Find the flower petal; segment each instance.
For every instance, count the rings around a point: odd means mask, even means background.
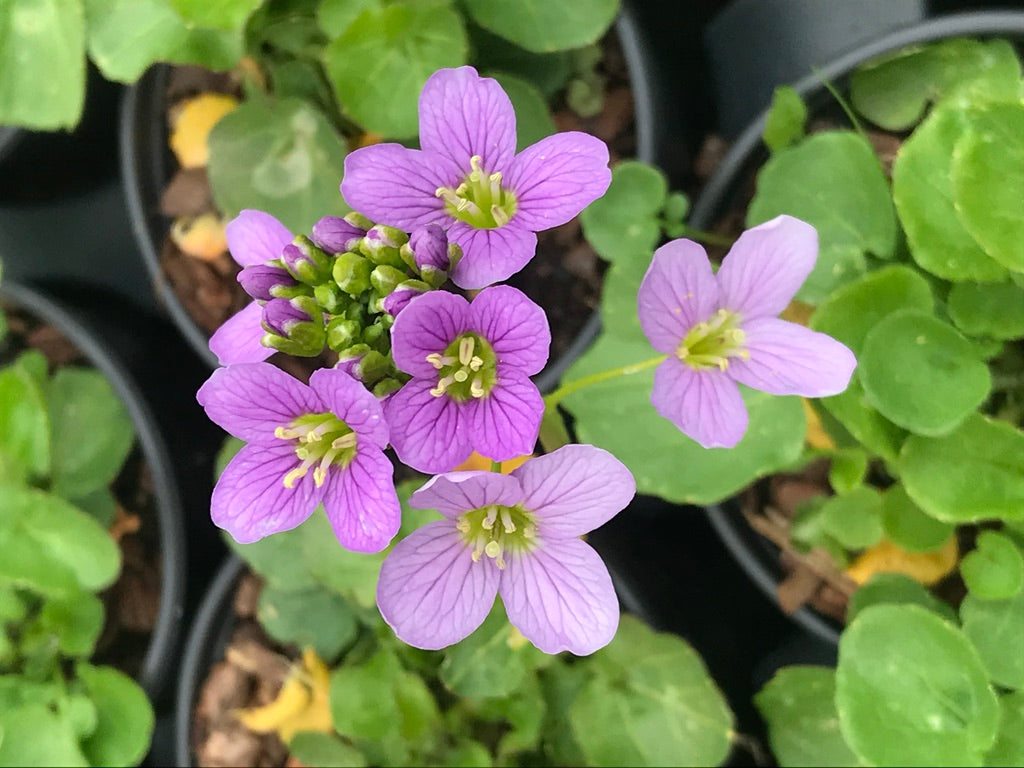
[[[438,70],[427,80],[419,97],[419,125],[420,145],[424,150],[447,157],[467,174],[471,171],[470,158],[478,154],[482,159],[482,168],[489,172],[506,171],[515,153],[516,143],[516,117],[511,101],[497,81],[491,78],[480,77],[473,67],[463,66],[458,68]]]
[[[749,360],[732,359],[728,371],[736,381],[756,389],[777,395],[800,395],[806,397],[824,397],[838,394],[846,389],[857,363],[855,356],[846,346],[825,334],[812,331],[800,325],[774,318],[763,318],[743,323],[746,340],[745,345],[751,355]]]
[[[601,526],[629,504],[636,490],[635,480],[629,470],[617,459],[605,450],[589,445],[567,445],[548,454],[531,459],[511,473],[522,483],[524,508],[536,514],[541,539],[578,537]]]
[[[586,133],[573,131],[558,133],[547,137],[528,147],[516,156],[503,183],[505,187],[513,190],[517,200],[517,208],[513,219],[519,226],[538,232],[563,224],[575,217],[590,203],[605,194],[611,180],[608,149],[604,142]]]
[[[401,640],[420,649],[436,650],[460,641],[478,628],[490,611],[498,588],[499,571],[490,557],[473,563],[472,551],[461,538],[451,521],[443,520],[426,524],[399,542],[383,562],[378,580],[377,602],[382,616]]]
[[[504,280],[521,270],[536,254],[537,238],[534,232],[513,222],[494,229],[477,229],[463,222],[456,222],[448,231],[449,240],[456,243],[462,248],[463,256],[450,275],[454,283],[464,289],[478,289]]]
[[[262,264],[279,258],[284,247],[293,241],[293,234],[279,221],[269,213],[252,209],[245,209],[228,223],[225,230],[227,244],[232,257],[242,267]]]
[[[544,408],[543,400],[535,384],[522,374],[506,374],[499,368],[499,380],[487,396],[463,403],[468,421],[468,428],[473,450],[494,461],[504,461],[532,453],[535,449]]]
[[[274,436],[274,430],[280,426],[286,426],[298,416],[323,410],[319,400],[308,387],[282,370],[268,363],[245,363],[217,369],[197,392],[197,400],[205,409],[208,417],[227,432],[247,442],[277,446],[282,440]]]
[[[445,211],[443,201],[435,195],[437,188],[443,186],[457,186],[462,176],[461,169],[443,156],[406,148],[398,144],[388,143],[361,148],[346,156],[341,192],[348,205],[373,220],[409,231],[430,223],[437,223],[446,226],[453,220]]]
[[[273,354],[274,350],[262,344],[262,338],[265,332],[261,324],[262,316],[262,306],[253,301],[222,324],[209,340],[209,348],[217,357],[220,365],[229,365],[237,363],[251,363],[264,361]]]
[[[432,473],[447,472],[466,460],[473,451],[466,425],[467,414],[460,413],[460,406],[447,396],[435,397],[430,394],[435,382],[423,379],[413,379],[407,383],[387,401],[384,407],[385,417],[389,425],[391,442],[399,459],[407,465],[421,472]]]
[[[438,370],[425,358],[429,355],[441,353],[461,334],[470,330],[470,304],[463,297],[444,291],[432,291],[423,294],[410,303],[396,319],[392,329],[392,356],[397,367],[413,376],[429,378],[436,384]]]
[[[489,342],[497,355],[499,364],[527,375],[533,375],[543,368],[548,359],[551,336],[547,317],[543,309],[528,298],[522,291],[507,285],[500,285],[484,289],[473,300],[470,306],[471,326]]]
[[[299,464],[291,444],[282,442],[274,446],[246,445],[229,463],[221,475],[213,492],[211,502],[211,516],[215,525],[229,532],[236,541],[243,544],[253,542],[272,534],[292,529],[307,519],[319,503],[323,495],[323,488],[316,487],[311,472],[299,479],[293,488],[286,488],[283,483],[284,475]]]
[[[685,434],[706,448],[721,447],[730,448],[736,445],[746,432],[748,415],[737,385],[728,375],[716,369],[696,371],[674,358],[669,358],[656,369],[651,401],[659,415],[671,421]]]
[[[813,269],[818,254],[818,235],[814,227],[796,218],[782,215],[742,233],[724,259],[717,275],[723,308],[740,313],[746,318],[778,315],[787,306]]]
[[[388,429],[380,403],[363,385],[342,369],[327,369],[315,370],[310,378],[310,387],[323,405],[355,431],[360,442],[366,440],[382,450],[388,444]]]
[[[607,568],[596,551],[579,538],[555,541],[542,541],[538,548],[530,552],[506,555],[507,567],[502,571],[499,590],[510,621],[541,651],[552,654],[567,650],[578,655],[588,655],[608,644],[613,638],[618,625],[619,605]]]
[[[387,546],[398,531],[400,524],[401,511],[393,480],[393,466],[381,450],[373,447],[359,449],[347,467],[330,469],[323,501],[326,514],[340,543],[349,550],[366,553],[379,552]]]
[[[700,322],[707,320],[718,309],[719,290],[706,253],[703,247],[691,240],[677,239],[658,248],[646,273],[638,292],[638,314],[644,332],[654,348],[663,353],[673,354],[690,329]]]
[[[434,509],[446,517],[454,518],[469,510],[479,509],[491,505],[513,506],[522,500],[522,489],[518,480],[511,476],[487,471],[462,471],[435,476],[414,493],[409,502],[412,507],[418,509]]]

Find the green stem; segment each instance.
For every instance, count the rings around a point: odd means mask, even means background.
[[[681,236],[706,244],[727,247],[731,247],[734,243],[736,239],[691,227],[683,222],[681,225],[682,229]]]
[[[502,469],[501,462],[491,460],[491,466],[490,471],[494,472],[501,473]]]
[[[668,355],[663,355],[636,363],[595,373],[581,378],[564,385],[555,391],[544,397],[546,409],[552,409],[568,396],[587,387],[622,376],[632,375],[658,365],[666,359]]]
[[[822,84],[838,103],[845,113],[852,124],[856,132],[863,138],[870,143],[870,141],[864,128],[854,112],[851,106],[838,90],[832,82],[822,76],[822,74],[817,68],[812,66],[812,70],[818,77]]]

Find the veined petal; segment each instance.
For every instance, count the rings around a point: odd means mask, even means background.
[[[380,402],[359,382],[342,369],[323,368],[314,371],[310,378],[310,387],[325,408],[347,424],[355,432],[360,441],[367,441],[381,449],[385,448],[388,442],[388,429]]]
[[[438,70],[427,80],[419,97],[419,128],[420,144],[423,149],[447,157],[467,174],[471,171],[470,158],[476,154],[482,158],[482,168],[489,172],[504,171],[512,160],[516,146],[516,117],[511,101],[496,80],[480,76],[473,67],[463,66],[458,68]]]
[[[421,472],[440,473],[449,471],[467,459],[473,451],[465,422],[467,418],[458,405],[447,396],[435,397],[429,393],[436,382],[424,379],[413,379],[392,395],[385,405],[385,417],[389,425],[391,442],[399,459],[407,465]]]
[[[409,504],[415,509],[434,509],[446,517],[455,518],[467,511],[494,505],[512,506],[522,501],[522,489],[518,480],[511,476],[487,471],[464,471],[449,473],[433,477],[412,495]]]
[[[697,324],[710,318],[718,307],[719,290],[706,253],[703,247],[691,240],[678,239],[661,246],[655,253],[638,292],[638,314],[644,332],[654,348],[663,353],[674,353],[689,330]]]
[[[197,399],[211,420],[226,431],[247,442],[277,446],[282,441],[273,435],[277,427],[289,425],[296,417],[322,410],[319,400],[308,387],[282,370],[268,363],[245,363],[217,369],[197,392]]]
[[[659,415],[671,421],[685,434],[706,448],[722,447],[730,448],[736,445],[744,435],[748,424],[748,415],[737,385],[727,374],[716,369],[697,371],[674,358],[669,358],[656,369],[651,401]]]
[[[229,365],[237,363],[251,363],[264,361],[273,354],[274,350],[261,344],[264,331],[261,324],[262,314],[262,306],[256,302],[251,302],[221,325],[209,340],[209,348],[217,357],[220,365]]]
[[[487,396],[463,403],[468,421],[468,430],[473,450],[494,461],[503,461],[532,453],[535,447],[544,406],[543,400],[535,384],[522,374],[503,374],[499,367],[499,380]]]
[[[519,153],[512,162],[504,184],[516,194],[517,208],[513,220],[521,226],[537,232],[566,223],[577,215],[591,202],[605,194],[611,180],[608,149],[604,142],[586,133],[572,131],[559,133],[544,138]]]
[[[507,567],[502,571],[499,590],[510,621],[539,649],[550,654],[566,651],[579,655],[588,655],[608,644],[613,638],[618,625],[619,605],[607,568],[599,556],[589,545],[577,538],[554,541],[542,541],[539,547],[529,552],[511,553],[507,558]]]
[[[396,319],[392,329],[392,355],[397,368],[414,376],[432,378],[436,383],[437,369],[425,358],[429,355],[442,353],[461,333],[471,330],[471,319],[470,304],[461,296],[444,291],[429,291],[408,304]]]
[[[430,223],[449,225],[452,218],[445,212],[443,201],[434,194],[439,186],[454,187],[461,182],[463,171],[446,157],[428,152],[406,148],[398,144],[388,143],[361,148],[346,156],[341,192],[348,205],[373,220],[409,231]]]
[[[269,535],[294,528],[307,519],[319,503],[323,495],[323,488],[316,487],[311,472],[297,480],[293,488],[285,487],[283,481],[285,475],[299,463],[290,444],[282,442],[275,446],[245,446],[229,463],[221,475],[213,492],[211,502],[211,516],[215,525],[226,530],[240,543],[251,543]]]
[[[729,372],[735,380],[753,388],[777,395],[800,395],[806,397],[824,397],[838,394],[846,389],[857,363],[855,356],[846,346],[825,334],[812,331],[800,325],[774,318],[761,318],[743,323],[745,345],[750,355],[750,360],[734,359],[730,361]]]
[[[548,360],[551,335],[547,317],[544,311],[521,291],[505,284],[484,289],[473,300],[470,306],[471,324],[490,344],[496,353],[499,365],[516,370],[526,375],[532,375],[540,371]]]
[[[382,564],[377,587],[377,602],[382,616],[401,640],[420,649],[436,650],[460,641],[479,627],[491,609],[498,588],[499,572],[494,562],[489,557],[473,563],[472,551],[461,538],[451,521],[444,520],[426,524],[398,543]]]
[[[504,226],[493,229],[478,229],[460,221],[455,222],[448,231],[449,240],[456,243],[462,248],[463,256],[450,275],[455,284],[464,289],[478,289],[504,280],[521,270],[536,254],[537,238],[534,232],[518,224],[514,220]]]
[[[270,214],[259,210],[245,209],[228,223],[225,230],[226,239],[231,256],[242,267],[262,264],[279,258],[284,247],[293,241],[293,235],[283,224]]]
[[[778,315],[787,306],[813,269],[818,255],[818,233],[811,225],[790,216],[782,215],[742,233],[724,259],[717,275],[721,296],[721,306],[749,318]]]
[[[330,468],[323,501],[326,514],[341,545],[352,551],[368,553],[381,551],[389,544],[399,529],[401,512],[393,481],[393,467],[382,451],[376,448],[369,447],[358,450],[352,461],[345,468]]]
[[[602,525],[627,506],[634,496],[636,488],[633,476],[621,462],[605,450],[589,445],[565,445],[549,454],[532,458],[511,473],[522,483],[524,508],[536,514],[539,536],[545,540],[578,537]]]

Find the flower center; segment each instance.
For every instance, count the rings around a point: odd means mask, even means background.
[[[446,211],[455,218],[479,229],[491,229],[505,226],[514,215],[517,208],[517,201],[513,192],[500,185],[503,177],[501,172],[489,173],[481,168],[482,157],[475,155],[470,160],[472,170],[457,188],[439,187],[434,194],[444,200]]]
[[[429,391],[435,398],[446,394],[457,402],[463,402],[472,398],[477,399],[487,396],[496,382],[496,356],[490,344],[480,336],[474,333],[466,333],[459,336],[441,353],[433,353],[426,356],[426,360],[438,371],[438,385]]]
[[[344,468],[356,455],[357,436],[351,428],[331,412],[305,414],[295,419],[288,425],[276,427],[274,434],[281,439],[294,442],[294,452],[300,463],[283,477],[284,486],[290,489],[316,465],[312,475],[317,488],[325,482],[328,468],[334,464]]]
[[[457,520],[456,527],[466,544],[473,547],[472,560],[478,563],[483,554],[494,560],[499,569],[504,569],[506,565],[503,555],[507,551],[515,552],[528,551],[536,545],[537,528],[532,514],[519,506],[494,505],[465,512]]]
[[[717,368],[724,372],[728,368],[729,358],[749,359],[749,352],[743,347],[745,335],[742,329],[738,327],[741,318],[739,314],[720,308],[709,320],[694,325],[683,339],[676,351],[677,357],[696,371]]]

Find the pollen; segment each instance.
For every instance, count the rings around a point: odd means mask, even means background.
[[[426,356],[427,362],[438,371],[437,385],[428,390],[433,397],[447,396],[459,402],[486,397],[496,382],[497,359],[492,347],[484,338],[475,333],[465,333],[454,339],[443,352],[435,353]]]
[[[517,199],[513,191],[503,186],[504,174],[500,171],[489,172],[482,167],[483,160],[481,156],[475,155],[470,158],[470,170],[461,182],[454,189],[449,187],[438,187],[435,191],[434,195],[444,201],[446,211],[454,218],[478,229],[495,229],[507,225],[515,215],[517,208]]]
[[[323,486],[332,467],[345,468],[356,454],[358,438],[354,431],[331,412],[305,414],[295,419],[289,424],[276,427],[274,433],[276,438],[292,443],[295,457],[300,462],[281,478],[284,488],[293,489],[298,481],[307,475],[311,469],[314,483],[318,488]]]
[[[456,523],[456,527],[467,547],[471,547],[471,555],[473,562],[481,562],[484,556],[493,561],[499,569],[504,569],[506,565],[505,554],[525,552],[536,546],[537,527],[532,514],[518,505],[514,506],[492,505],[463,513]]]
[[[695,324],[681,341],[676,351],[676,357],[695,370],[717,369],[722,372],[727,371],[732,359],[736,358],[749,360],[749,351],[745,348],[746,336],[739,324],[741,320],[740,314],[719,308],[708,320]]]

